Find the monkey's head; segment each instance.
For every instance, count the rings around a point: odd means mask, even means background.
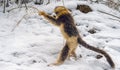
[[[58,17],[62,15],[69,14],[69,10],[63,6],[57,6],[54,10],[55,13],[57,17]]]

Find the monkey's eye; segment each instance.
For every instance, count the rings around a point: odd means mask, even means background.
[[[55,14],[58,14],[60,12],[55,12]]]

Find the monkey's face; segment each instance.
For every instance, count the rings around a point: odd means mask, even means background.
[[[54,11],[57,17],[58,15],[58,17],[64,14],[68,14],[69,13],[68,9],[63,6],[57,6],[54,10]]]

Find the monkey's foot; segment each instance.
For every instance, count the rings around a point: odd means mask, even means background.
[[[49,64],[46,66],[58,66],[62,64],[64,62],[57,62]]]
[[[73,60],[77,61],[79,59],[76,57],[69,57],[69,60]]]
[[[78,59],[76,55],[77,54],[70,54],[68,58],[69,61],[71,57],[72,58],[75,60],[77,60]]]

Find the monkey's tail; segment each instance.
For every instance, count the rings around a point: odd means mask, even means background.
[[[85,47],[86,48],[90,50],[94,51],[98,53],[100,53],[106,57],[106,59],[112,68],[115,68],[115,64],[114,63],[109,55],[110,54],[108,54],[104,51],[100,49],[99,49],[87,44],[87,43],[80,38],[78,38],[78,43]]]

